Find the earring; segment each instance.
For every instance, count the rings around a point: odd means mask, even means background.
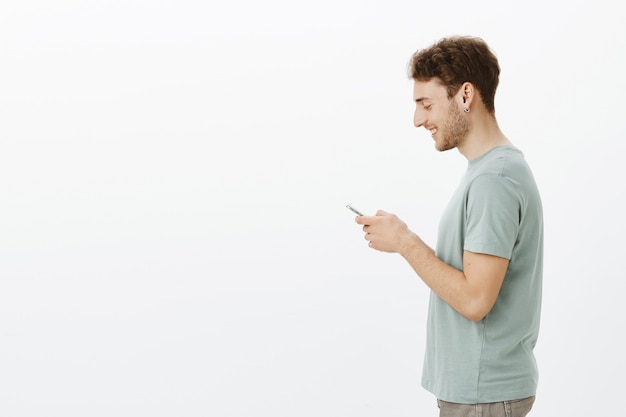
[[[466,107],[464,110],[465,113],[469,113],[470,111],[470,109]]]

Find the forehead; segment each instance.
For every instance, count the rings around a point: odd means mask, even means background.
[[[441,83],[438,79],[434,78],[427,81],[414,80],[413,97],[415,101],[419,102],[427,100],[434,100],[447,99],[447,89]]]

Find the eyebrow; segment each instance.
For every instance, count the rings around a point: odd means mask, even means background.
[[[423,102],[421,101],[429,100],[429,98],[427,97],[421,97],[413,100],[417,103]]]

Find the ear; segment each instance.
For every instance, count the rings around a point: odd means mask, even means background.
[[[474,98],[475,98],[476,92],[475,88],[472,83],[468,82],[464,82],[459,90],[459,97],[461,102],[463,106],[469,108]]]

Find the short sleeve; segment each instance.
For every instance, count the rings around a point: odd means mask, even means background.
[[[522,204],[519,192],[512,180],[497,174],[483,174],[474,179],[471,183],[466,196],[466,231],[464,249],[472,252],[488,254],[504,258],[510,260],[519,230]]]

